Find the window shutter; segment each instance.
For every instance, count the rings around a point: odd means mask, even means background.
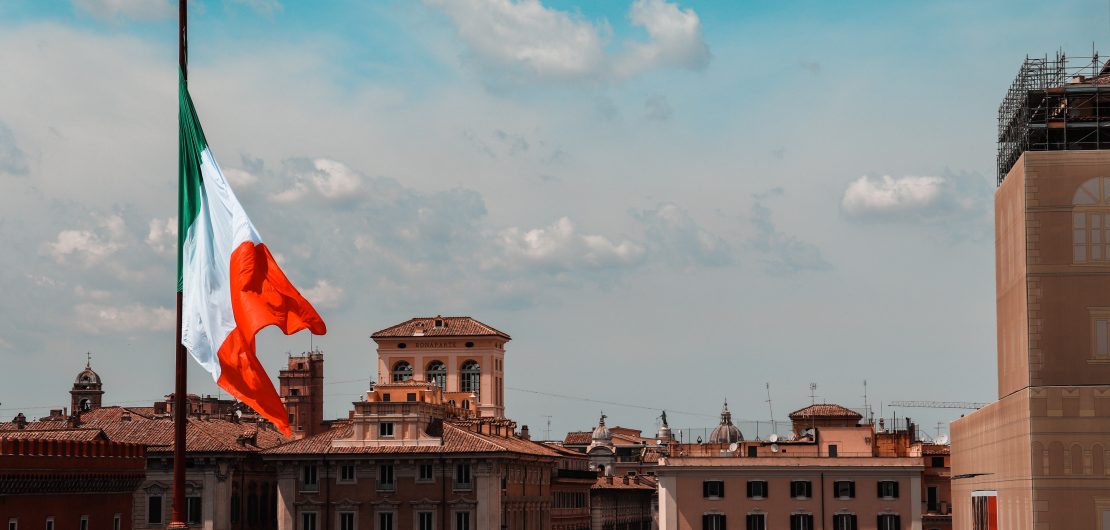
[[[755,496],[753,494],[753,482],[748,480],[747,485],[747,497],[751,498],[751,497]]]
[[[877,497],[879,498],[883,498],[883,491],[884,481],[879,481],[875,484],[877,484]]]
[[[893,496],[896,498],[900,497],[899,496],[899,483],[897,482],[893,482]]]
[[[703,515],[702,520],[702,529],[705,530],[709,530],[710,528],[709,524],[710,526],[709,520],[710,522],[710,516],[708,515]]]
[[[855,498],[855,485],[854,481],[849,481],[849,497],[854,498]]]
[[[724,482],[723,480],[718,482],[718,490],[719,496],[723,498],[725,495]]]
[[[877,528],[880,530],[885,530],[885,526],[883,524],[883,515],[878,515],[877,518]]]
[[[709,481],[703,481],[703,497],[708,499],[709,495]]]
[[[896,529],[900,529],[901,528],[900,521],[900,516],[898,515],[894,515],[896,516],[893,516],[894,525]]]
[[[727,530],[727,526],[726,515],[721,515],[719,516],[720,520],[720,530]]]

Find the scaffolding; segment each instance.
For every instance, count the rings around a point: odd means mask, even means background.
[[[1069,58],[1058,51],[1054,57],[1032,58],[1026,57],[999,108],[997,169],[999,185],[1024,151],[1080,150],[1110,149],[1110,62],[1102,63],[1096,51],[1089,57]]]

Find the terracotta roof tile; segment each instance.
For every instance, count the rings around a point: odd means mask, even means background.
[[[591,487],[592,490],[628,490],[655,491],[657,483],[653,478],[645,475],[638,475],[634,476],[599,476],[596,482]],[[627,483],[624,482],[627,478]]]
[[[862,419],[862,415],[857,412],[837,404],[815,404],[790,413],[789,418],[793,420],[798,419],[821,418],[847,418]]]
[[[438,316],[436,317],[418,317],[373,333],[372,338],[394,338],[419,336],[428,337],[459,336],[499,336],[510,340],[509,335],[470,317],[466,316],[446,317]],[[435,320],[442,320],[444,325],[440,327],[435,326]]]
[[[107,441],[108,439],[100,429],[77,428],[77,429],[25,430],[17,430],[11,431],[7,430],[0,432],[0,438],[13,439],[61,440],[70,441]]]

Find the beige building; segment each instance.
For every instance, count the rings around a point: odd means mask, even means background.
[[[1072,71],[1062,57],[1027,60],[1000,109],[999,167],[1000,185],[995,193],[998,401],[951,423],[954,523],[957,530],[1058,530],[1091,529],[1110,530],[1110,476],[1105,462],[1110,443],[1110,150],[1110,134],[1104,134],[1110,115],[1110,71],[1095,61]]]

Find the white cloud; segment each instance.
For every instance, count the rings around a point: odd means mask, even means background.
[[[654,254],[670,262],[685,265],[694,264],[708,266],[726,265],[734,262],[734,253],[732,247],[728,242],[698,225],[685,209],[673,203],[662,203],[652,210],[633,211],[632,214],[644,227],[647,244]]]
[[[116,252],[123,246],[122,240],[125,235],[126,229],[123,219],[118,215],[113,214],[102,219],[98,222],[102,230],[64,230],[59,232],[54,242],[48,244],[48,252],[59,262],[65,261],[69,256],[77,256],[86,263],[93,263]]]
[[[311,288],[303,290],[302,294],[314,307],[321,308],[336,308],[343,299],[344,291],[341,287],[333,285],[327,280],[320,280]]]
[[[703,40],[699,18],[692,8],[682,9],[674,4],[661,0],[636,0],[631,6],[629,17],[634,26],[643,27],[651,39],[647,42],[633,43],[617,62],[616,69],[619,76],[627,77],[646,70],[668,67],[677,67],[691,69],[705,68],[711,57],[708,47]]]
[[[296,176],[290,187],[270,196],[271,201],[281,203],[295,202],[305,198],[313,192],[323,198],[329,200],[340,200],[354,197],[358,194],[362,186],[362,179],[360,175],[344,163],[333,160],[321,158],[312,161],[311,168]]]
[[[602,47],[601,28],[590,22],[578,19],[565,12],[545,7],[537,0],[428,0],[428,3],[438,8],[450,17],[463,41],[480,58],[496,65],[524,71],[542,78],[575,78],[592,76],[599,71],[604,62]]]
[[[527,77],[539,80],[622,79],[654,68],[679,67],[695,69],[704,67],[710,59],[708,48],[702,39],[700,20],[695,12],[661,0],[638,0],[630,7],[629,18],[634,26],[645,28],[649,38],[646,42],[629,42],[621,52],[606,54],[605,45],[611,30],[607,21],[592,22],[563,11],[545,6],[538,0],[425,0],[448,16],[478,65],[519,79]]]
[[[148,234],[145,242],[156,252],[163,255],[171,254],[176,252],[178,236],[178,227],[176,218],[173,217],[162,219],[155,218],[150,220]]]
[[[616,242],[604,236],[579,233],[569,218],[563,217],[548,227],[532,229],[525,231],[515,227],[504,230],[499,235],[497,242],[503,253],[502,257],[503,263],[511,268],[541,267],[551,269],[570,270],[582,268],[597,269],[629,266],[639,262],[645,251],[643,246],[627,240]]]
[[[81,303],[74,308],[79,326],[91,333],[102,334],[150,331],[167,331],[174,329],[175,315],[173,310],[162,307],[153,307],[137,303],[119,306],[85,303]]]
[[[171,17],[176,13],[175,6],[167,0],[72,0],[74,7],[78,10],[104,20],[115,20],[122,17],[137,20],[152,20]]]
[[[221,169],[224,175],[235,189],[242,189],[253,185],[258,182],[258,177],[252,173],[241,169],[233,168]]]
[[[925,209],[936,204],[941,199],[941,187],[945,179],[935,176],[908,176],[896,178],[884,174],[880,179],[873,179],[863,175],[851,183],[843,194],[842,205],[843,209],[849,216],[861,216],[877,214],[896,214]]]

